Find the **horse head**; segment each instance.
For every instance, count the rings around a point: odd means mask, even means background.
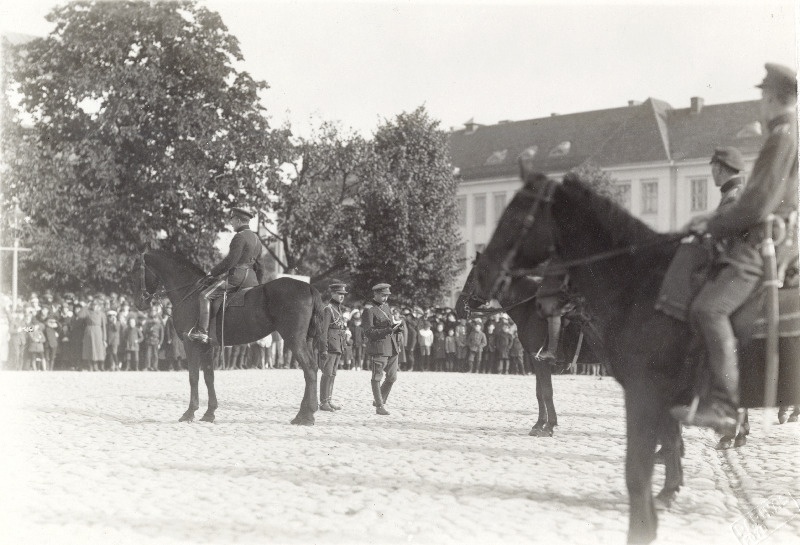
[[[477,252],[472,264],[473,265],[468,274],[461,292],[456,303],[455,308],[457,318],[462,319],[469,319],[472,310],[477,310],[486,305],[488,301],[480,297],[476,294],[477,290],[477,278],[475,265],[480,257],[481,253]]]
[[[525,276],[533,272],[518,270],[520,266],[534,267],[548,260],[554,253],[554,240],[551,207],[558,182],[548,179],[544,174],[533,172],[525,159],[520,157],[520,166],[524,184],[511,201],[501,217],[489,243],[475,265],[477,272],[477,285],[476,296],[487,301],[499,298],[509,287],[511,280],[516,276]]]

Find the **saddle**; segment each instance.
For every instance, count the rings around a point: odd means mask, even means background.
[[[253,287],[241,288],[228,293],[223,297],[218,297],[211,301],[209,325],[209,334],[214,344],[221,344],[217,335],[218,331],[222,334],[222,328],[217,327],[216,318],[222,309],[223,301],[225,302],[225,311],[229,308],[237,308],[245,306],[245,296]]]

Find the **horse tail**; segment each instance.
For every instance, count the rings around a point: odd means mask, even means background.
[[[312,298],[313,311],[308,330],[308,340],[312,340],[320,337],[323,318],[324,304],[320,293],[317,289],[310,285],[309,286]]]

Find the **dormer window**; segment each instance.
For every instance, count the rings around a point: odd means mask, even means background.
[[[538,146],[534,145],[526,148],[520,153],[520,159],[533,159],[536,155],[538,151]]]
[[[549,153],[549,157],[557,157],[566,156],[570,152],[571,146],[571,141],[563,141],[553,148]]]
[[[508,150],[504,148],[504,150],[495,151],[489,156],[485,162],[486,165],[495,165],[500,164],[504,162],[506,158]]]
[[[762,128],[761,123],[756,121],[746,125],[737,132],[736,137],[741,138],[758,137],[762,136]]]

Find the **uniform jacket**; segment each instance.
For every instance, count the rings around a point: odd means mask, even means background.
[[[768,123],[769,135],[755,162],[751,176],[736,202],[731,205],[718,209],[707,225],[707,231],[717,239],[731,238],[732,242],[723,257],[723,261],[750,269],[759,275],[763,269],[762,257],[757,247],[762,238],[759,227],[769,214],[775,214],[785,219],[798,207],[798,148],[796,120],[789,114],[783,114]]]
[[[320,351],[337,354],[344,354],[346,343],[346,333],[347,325],[343,318],[339,303],[333,301],[324,307],[323,314],[322,331],[326,333],[320,338]]]
[[[258,277],[254,267],[260,267],[257,260],[261,253],[262,245],[257,235],[245,225],[238,228],[236,233],[231,241],[229,251],[226,257],[211,270],[210,275],[218,276],[228,273],[226,278],[230,286],[244,288],[258,286]]]
[[[381,356],[391,356],[399,354],[400,348],[392,332],[391,312],[388,305],[384,303],[380,305],[375,304],[365,310],[362,316],[362,322],[364,329],[364,333],[367,338],[367,354]]]
[[[720,189],[722,193],[720,202],[716,210],[718,210],[736,202],[744,185],[744,178],[740,175],[736,175],[723,184]]]

